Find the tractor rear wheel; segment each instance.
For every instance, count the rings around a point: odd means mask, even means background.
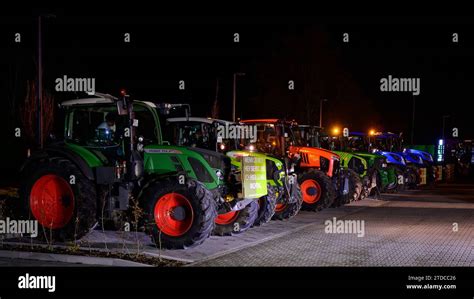
[[[258,214],[253,226],[259,226],[266,223],[270,221],[275,213],[276,203],[277,198],[276,193],[275,187],[269,185],[267,189],[269,193],[265,196],[261,197],[258,201]]]
[[[314,211],[318,211],[324,208],[331,206],[336,198],[336,194],[335,189],[329,177],[321,171],[312,169],[304,173],[299,177],[298,181],[300,185],[303,198],[303,202],[302,209],[307,210]]]
[[[214,227],[214,220],[217,215],[215,202],[212,193],[208,190],[199,182],[192,180],[188,180],[186,184],[179,184],[178,181],[172,178],[168,178],[163,180],[155,182],[146,187],[141,200],[144,206],[145,220],[145,224],[146,230],[151,236],[156,245],[160,248],[175,249],[183,249],[196,246],[204,242],[210,235]]]
[[[303,201],[301,190],[299,184],[295,182],[291,187],[289,191],[289,196],[292,198],[287,198],[288,194],[282,194],[283,202],[281,203],[277,203],[275,209],[275,213],[272,219],[275,220],[283,220],[290,219],[296,215],[301,209]]]
[[[34,167],[28,168],[24,182],[20,189],[20,193],[25,205],[28,209],[29,218],[37,220],[41,229],[38,232],[38,238],[50,241],[75,241],[87,234],[96,222],[97,206],[96,188],[93,182],[84,176],[80,170],[70,161],[66,159],[58,157],[51,157],[43,160],[37,163]]]

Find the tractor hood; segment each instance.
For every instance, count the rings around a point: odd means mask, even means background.
[[[434,160],[431,154],[427,152],[415,149],[406,149],[405,148],[404,153],[408,153],[420,156],[422,160],[427,162],[429,163],[433,163],[434,161]]]
[[[399,152],[398,154],[402,155],[404,158],[407,164],[410,164],[423,165],[423,160],[420,155],[408,152]]]
[[[218,152],[213,151],[200,148],[192,147],[187,147],[187,149],[195,152],[200,154],[209,164],[213,169],[222,171],[223,173],[227,174],[230,170],[231,167],[230,158],[223,154]]]
[[[309,155],[320,156],[330,160],[338,160],[340,159],[339,155],[334,152],[325,149],[312,147],[298,146],[291,146],[290,153],[304,153]]]
[[[385,157],[386,157],[388,163],[395,164],[402,166],[406,166],[406,164],[405,160],[402,155],[396,153],[384,151],[377,152]]]

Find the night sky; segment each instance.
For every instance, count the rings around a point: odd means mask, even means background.
[[[56,102],[76,97],[72,93],[54,93],[54,79],[64,76],[96,78],[96,91],[117,94],[120,88],[125,88],[134,98],[164,102],[190,102],[195,116],[209,116],[216,90],[216,79],[219,79],[219,96],[220,118],[231,119],[232,75],[235,71],[247,74],[237,80],[238,116],[242,118],[267,117],[283,117],[295,119],[301,123],[319,124],[319,100],[324,97],[329,100],[324,107],[324,127],[346,126],[355,131],[367,131],[372,128],[384,131],[403,132],[408,138],[410,131],[413,97],[411,93],[384,93],[380,91],[380,79],[389,75],[396,77],[421,77],[421,93],[416,99],[415,142],[419,144],[434,144],[441,134],[442,115],[451,115],[447,122],[447,128],[458,127],[462,138],[473,138],[472,113],[472,88],[474,80],[474,18],[370,17],[249,17],[227,16],[212,17],[184,16],[154,16],[118,17],[101,15],[87,16],[73,10],[50,10],[56,17],[44,20],[43,37],[44,86],[54,94]],[[25,94],[26,81],[35,79],[36,29],[35,13],[22,17],[1,17],[0,22],[0,52],[1,88],[7,93],[1,114],[2,133],[14,148],[16,143],[10,140],[13,130],[19,123],[18,111]],[[460,43],[455,44],[450,41],[452,32],[459,32]],[[22,41],[19,45],[13,41],[15,31],[22,33]],[[123,43],[124,32],[131,33],[131,44]],[[186,87],[184,91],[178,89],[178,80],[185,80]],[[295,80],[295,90],[288,90],[288,80]],[[234,32],[240,33],[240,43],[233,43]],[[349,33],[349,43],[343,43],[343,32]]]

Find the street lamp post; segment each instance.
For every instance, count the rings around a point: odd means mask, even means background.
[[[232,112],[233,116],[232,119],[235,123],[236,119],[236,92],[237,76],[243,76],[246,74],[244,73],[234,73],[233,76],[233,105]]]
[[[320,109],[319,113],[320,111],[319,123],[319,127],[322,127],[322,121],[323,111],[322,106],[323,108],[323,102],[327,102],[329,100],[325,99],[321,99],[320,102],[320,106],[319,111]]]
[[[38,131],[37,129],[38,139],[38,145],[43,149],[43,120],[42,112],[43,114],[42,99],[42,34],[42,30],[41,26],[42,20],[41,21],[42,16],[40,15],[38,18],[38,72],[37,77],[38,75],[37,100],[37,123]]]
[[[411,136],[411,145],[415,144],[414,143],[414,136],[415,120],[415,97],[413,94],[413,98],[412,115],[412,119]]]

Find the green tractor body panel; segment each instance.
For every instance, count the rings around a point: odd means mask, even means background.
[[[390,167],[391,168],[386,168],[378,167],[377,166],[377,161],[384,160],[384,156],[378,154],[374,154],[363,152],[355,152],[356,155],[366,159],[369,168],[377,167],[380,180],[381,186],[379,186],[383,189],[384,188],[391,183],[396,182],[397,182],[397,178],[394,169]]]
[[[80,156],[88,165],[91,168],[102,166],[107,162],[105,161],[101,161],[101,159],[96,155],[88,149],[86,147],[66,142],[66,147],[74,152]]]
[[[341,166],[346,169],[349,168],[349,164],[354,160],[351,159],[357,159],[360,163],[360,165],[364,168],[355,171],[362,177],[366,176],[368,168],[369,168],[368,163],[366,159],[355,154],[346,152],[338,151],[332,151],[335,153],[339,155],[341,160]]]
[[[170,173],[183,173],[190,177],[203,183],[210,190],[217,188],[219,185],[219,180],[216,174],[216,169],[211,168],[207,162],[200,154],[185,147],[171,146],[150,145],[145,147],[144,152],[144,166],[146,174],[155,174],[160,175]]]

